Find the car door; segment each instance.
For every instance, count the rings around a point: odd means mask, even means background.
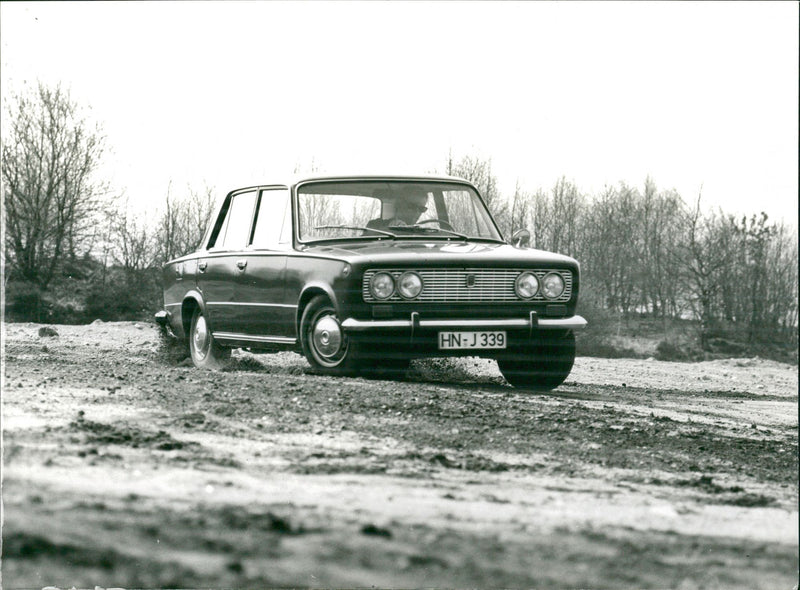
[[[236,298],[236,288],[245,254],[245,248],[249,241],[257,193],[253,189],[230,194],[219,215],[223,218],[210,238],[207,251],[198,259],[197,276],[197,284],[205,302],[209,324],[214,333],[225,333],[236,332],[246,315]]]
[[[266,187],[260,191],[251,243],[243,258],[245,268],[239,272],[236,299],[240,302],[244,320],[239,327],[240,332],[257,341],[274,342],[285,342],[293,339],[296,303],[285,302],[285,277],[288,252],[291,248],[291,226],[292,222],[289,190],[285,187]]]

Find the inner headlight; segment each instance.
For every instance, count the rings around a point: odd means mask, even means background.
[[[373,296],[377,299],[384,300],[389,298],[393,294],[395,285],[393,277],[389,273],[383,272],[379,272],[372,276],[370,280],[370,290]]]
[[[542,282],[542,292],[545,297],[549,299],[556,299],[562,295],[565,287],[563,279],[558,273],[549,273],[544,278]]]
[[[422,281],[419,275],[415,272],[408,271],[404,273],[399,277],[397,286],[399,294],[404,298],[408,299],[412,299],[418,296],[422,289]]]
[[[520,298],[529,299],[535,296],[539,288],[539,282],[537,277],[532,272],[522,272],[517,278],[515,282],[515,289],[516,293]]]

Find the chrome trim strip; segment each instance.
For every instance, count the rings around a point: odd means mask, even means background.
[[[420,328],[457,328],[467,326],[471,328],[526,328],[530,326],[529,320],[523,319],[510,318],[508,319],[486,320],[419,320]]]
[[[175,302],[177,303],[171,303],[165,304],[165,307],[172,307],[179,306],[183,305],[179,302]]]
[[[214,332],[213,335],[215,339],[222,340],[251,341],[261,343],[270,343],[293,344],[297,342],[296,338],[284,337],[256,336],[243,334],[220,332]]]
[[[575,315],[569,318],[548,319],[539,317],[538,320],[538,329],[585,329],[588,323],[582,316]]]
[[[346,330],[354,332],[383,329],[409,329],[413,327],[437,329],[506,328],[510,329],[519,328],[532,328],[531,320],[519,318],[499,319],[452,319],[428,320],[420,319],[417,324],[410,319],[365,321],[349,318],[342,322],[342,327]],[[538,318],[538,324],[535,329],[543,330],[566,329],[582,329],[587,326],[587,322],[583,317],[575,315],[569,318]]]
[[[342,326],[345,330],[354,331],[364,331],[374,329],[378,329],[411,328],[412,324],[411,320],[386,320],[364,321],[348,318],[342,322]]]
[[[249,303],[239,302],[207,302],[206,305],[225,306],[240,306],[263,307],[295,308],[296,309],[298,305],[288,304],[283,304],[261,303],[253,302]]]

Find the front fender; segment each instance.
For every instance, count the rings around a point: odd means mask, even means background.
[[[329,284],[322,282],[312,282],[305,285],[302,290],[298,301],[296,321],[297,335],[300,333],[299,327],[303,312],[309,301],[316,295],[324,295],[328,297],[336,310],[340,314],[339,300],[334,291]]]

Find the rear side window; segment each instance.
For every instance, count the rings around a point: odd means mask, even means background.
[[[248,243],[256,198],[256,192],[240,193],[232,197],[227,213],[213,247],[228,250],[237,250],[244,249]]]

